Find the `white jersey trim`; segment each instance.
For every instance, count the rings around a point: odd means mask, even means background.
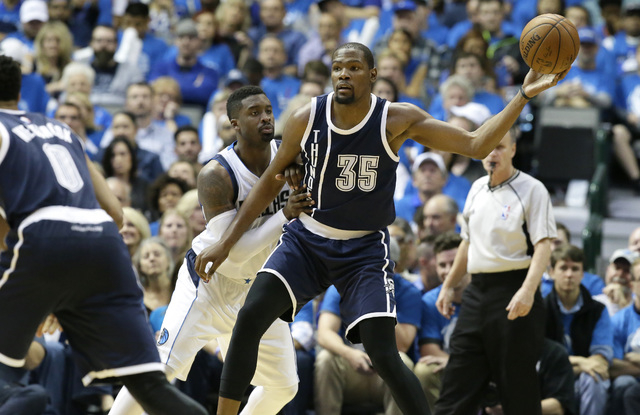
[[[292,323],[295,318],[296,311],[297,305],[297,301],[293,292],[290,286],[287,281],[282,275],[282,274],[275,270],[270,268],[263,268],[258,271],[258,273],[262,272],[266,272],[270,273],[275,276],[282,281],[289,294],[291,300],[292,306],[292,310],[291,319]]]
[[[322,209],[322,191],[325,178],[325,174],[330,156],[331,152],[332,138],[332,131],[330,127],[327,131],[327,142],[326,151],[322,168],[319,176],[318,189],[318,195],[315,208],[313,210],[312,215],[318,209]]]
[[[386,101],[384,106],[382,114],[381,122],[380,127],[380,134],[383,145],[389,157],[395,162],[399,162],[400,158],[399,155],[395,154],[389,145],[387,138],[386,131],[387,119],[390,102]]]
[[[0,363],[4,364],[11,367],[17,368],[21,368],[25,365],[26,361],[26,359],[14,359],[0,353]]]
[[[311,100],[310,116],[302,139],[300,145],[301,149],[304,149],[307,141],[310,135],[315,119],[317,104],[317,97],[313,97]]]
[[[2,140],[0,143],[0,163],[1,165],[6,156],[8,152],[10,145],[10,136],[8,131],[4,124],[0,123],[0,136]]]
[[[387,317],[396,318],[395,307],[394,310],[389,312],[378,312],[365,314],[361,316],[353,322],[348,326],[345,333],[345,337],[348,337],[350,330],[354,328],[358,324],[362,321],[366,319],[382,317]]]
[[[96,379],[101,379],[126,376],[143,373],[158,371],[165,372],[165,365],[159,362],[151,362],[137,365],[111,369],[107,369],[95,372],[95,371],[90,372],[83,377],[82,381],[85,386],[89,385]]]
[[[306,229],[315,234],[329,239],[346,240],[358,238],[368,235],[377,231],[362,231],[344,230],[332,227],[321,223],[305,213],[300,213],[299,219]]]
[[[332,130],[342,135],[348,135],[356,133],[364,127],[370,118],[372,114],[375,109],[377,99],[375,95],[371,94],[371,98],[370,107],[368,112],[366,116],[355,126],[348,130],[344,130],[337,127],[332,123],[331,116],[331,112],[334,92],[331,92],[327,97],[327,102],[325,111],[326,115],[326,121],[330,131]]]

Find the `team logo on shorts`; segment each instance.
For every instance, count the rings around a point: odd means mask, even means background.
[[[158,345],[162,345],[168,341],[169,335],[168,330],[165,328],[163,328],[157,341]]]
[[[394,293],[394,280],[392,279],[388,279],[385,283],[385,287],[386,293]]]

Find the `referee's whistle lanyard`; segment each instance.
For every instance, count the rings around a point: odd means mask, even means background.
[[[489,191],[493,192],[495,190],[499,188],[504,184],[511,181],[515,176],[518,172],[518,170],[512,167],[513,168],[513,172],[507,179],[500,183],[495,185],[496,186],[491,186],[491,183],[495,167],[495,162],[491,162],[490,165],[489,177],[488,186]]]

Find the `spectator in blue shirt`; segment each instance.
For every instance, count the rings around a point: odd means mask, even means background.
[[[13,31],[17,30],[20,22],[19,11],[23,0],[5,0],[0,2],[0,22],[6,23],[6,28],[13,27]],[[6,32],[10,33],[11,31]]]
[[[634,294],[634,299],[632,303],[612,317],[612,322],[614,330],[613,347],[614,356],[611,367],[610,373],[613,380],[612,384],[609,408],[610,414],[630,415],[637,414],[640,409],[636,398],[635,406],[629,406],[625,404],[625,396],[633,392],[637,393],[640,377],[640,275],[633,273],[631,286]]]
[[[603,304],[593,299],[585,287],[580,284],[583,276],[584,252],[573,245],[564,245],[552,252],[551,259],[551,275],[554,280],[554,287],[550,294],[544,299],[547,312],[546,329],[546,337],[565,345],[576,376],[575,388],[581,415],[599,415],[604,413],[610,384],[609,375],[609,368],[613,355],[613,328],[608,312]]]
[[[420,330],[418,334],[418,342],[420,350],[420,359],[413,370],[422,385],[432,412],[440,393],[442,373],[448,362],[450,351],[450,338],[455,327],[462,302],[462,293],[471,280],[468,273],[454,289],[454,296],[452,301],[454,305],[454,313],[449,320],[440,314],[435,304],[441,290],[441,286],[436,287],[422,296],[422,321]],[[438,236],[434,242],[437,276],[443,282],[452,266],[460,243],[462,239],[459,234],[449,231]]]
[[[32,53],[34,50],[34,41],[38,33],[42,27],[49,19],[48,9],[46,3],[42,0],[25,0],[20,7],[20,30],[9,35],[11,37],[15,37],[26,45]]]
[[[262,25],[250,29],[248,34],[256,47],[257,47],[266,34],[272,34],[282,41],[284,46],[287,59],[284,71],[291,76],[297,74],[298,55],[300,50],[307,40],[303,33],[285,27],[284,20],[286,14],[285,3],[283,0],[260,0],[260,18]],[[258,52],[257,48],[254,53]]]
[[[198,57],[201,47],[201,43],[195,22],[190,19],[183,19],[176,27],[176,36],[177,56],[173,59],[165,57],[158,65],[152,68],[149,79],[154,80],[161,76],[169,76],[175,79],[179,84],[184,104],[200,105],[204,111],[211,95],[218,89],[219,75],[217,71],[204,65]]]
[[[221,77],[227,77],[229,72],[236,68],[236,61],[229,46],[220,39],[217,33],[218,24],[215,15],[212,11],[201,11],[193,17],[196,23],[199,36],[202,42],[200,58],[203,64],[216,70]]]
[[[273,110],[274,118],[277,120],[282,112],[286,109],[289,100],[298,94],[299,89],[301,82],[297,78],[284,74],[284,69],[287,59],[284,43],[279,38],[274,35],[269,34],[264,36],[259,45],[258,60],[263,66],[263,72],[264,76],[260,85],[271,102],[273,106]]]

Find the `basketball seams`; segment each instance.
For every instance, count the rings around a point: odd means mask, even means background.
[[[549,32],[550,32],[555,29],[557,31],[558,35],[558,42],[556,52],[556,56],[554,64],[552,68],[551,69],[550,73],[553,73],[559,61],[560,49],[562,42],[562,36],[560,31],[557,27],[557,24],[561,22],[560,20]]]
[[[544,36],[540,41],[534,53],[530,62],[531,62],[532,65],[535,61],[536,56],[539,50],[541,45],[545,42],[546,39],[552,31],[558,24],[564,20],[564,17],[563,19],[556,21],[556,22],[551,29],[547,31],[547,32]],[[554,66],[554,68],[556,63],[557,65],[557,61],[559,50],[557,52],[555,61]],[[539,28],[540,25],[535,26]]]
[[[579,51],[579,44],[577,48],[576,47],[576,43],[574,38],[578,38],[579,40],[579,36],[576,31],[575,37],[574,34],[568,29],[572,27],[567,28],[564,23],[563,21],[561,25],[560,25],[567,33],[569,36],[573,45],[573,49],[574,55],[577,55]]]

